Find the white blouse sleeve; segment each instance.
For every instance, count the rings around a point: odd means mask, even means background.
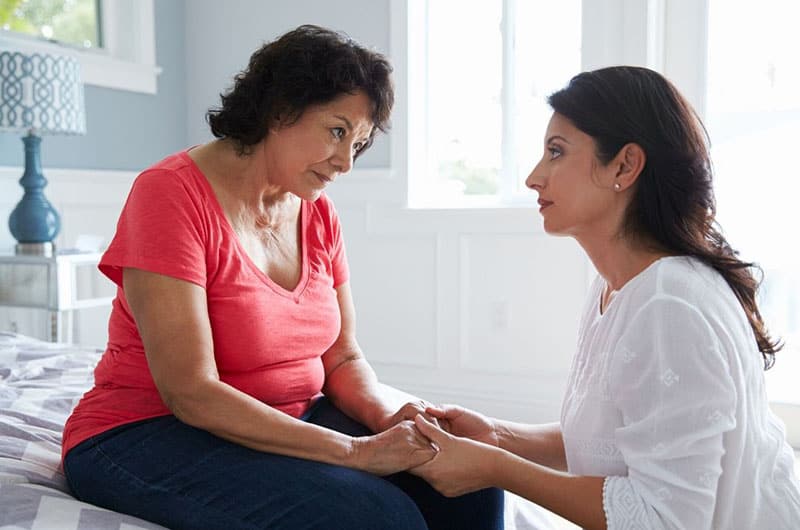
[[[623,426],[615,430],[615,440],[628,468],[628,476],[607,478],[604,485],[603,500],[609,529],[628,528],[711,529],[718,481],[721,474],[721,459],[724,453],[723,434],[735,428],[736,387],[730,374],[727,360],[709,323],[697,309],[680,299],[663,296],[650,301],[637,312],[614,351],[609,368],[611,396],[622,417]]]

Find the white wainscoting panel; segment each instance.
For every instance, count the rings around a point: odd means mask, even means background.
[[[568,372],[577,337],[579,313],[586,289],[586,267],[581,250],[573,240],[538,234],[476,234],[460,236],[461,283],[460,287],[461,347],[460,365],[464,368],[490,373],[507,373],[530,376],[537,373],[545,377],[563,377]]]
[[[437,240],[435,234],[421,235],[416,234],[379,236],[368,234],[364,229],[364,209],[338,208],[342,220],[351,272],[351,286],[356,304],[359,343],[370,361],[433,368],[437,366],[437,324],[436,317],[437,295],[436,281],[437,255]]]

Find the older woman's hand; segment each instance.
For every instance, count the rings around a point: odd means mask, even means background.
[[[380,427],[381,431],[388,429],[397,424],[403,421],[413,421],[415,417],[419,414],[423,415],[427,419],[437,425],[438,425],[437,419],[428,413],[426,409],[433,408],[431,404],[423,400],[408,402],[402,406],[399,410],[392,415],[387,417],[381,422]]]
[[[415,419],[416,426],[438,449],[437,454],[429,461],[409,471],[423,478],[438,491],[448,497],[454,497],[488,487],[493,486],[494,467],[495,457],[502,451],[494,446],[451,435],[419,415]]]
[[[376,435],[353,438],[350,465],[355,468],[370,472],[379,475],[387,475],[413,468],[431,460],[436,454],[437,450],[426,437],[422,435],[413,422],[405,420]]]

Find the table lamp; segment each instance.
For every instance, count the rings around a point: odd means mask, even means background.
[[[31,254],[52,255],[54,251],[53,241],[60,231],[60,216],[43,194],[47,181],[42,173],[40,154],[41,134],[84,134],[86,128],[82,85],[80,81],[80,66],[78,60],[65,49],[53,46],[16,46],[3,39],[0,43],[0,130],[13,131],[26,131],[27,135],[23,138],[25,157],[24,173],[19,181],[24,190],[23,196],[10,215],[9,222],[10,232],[18,242],[15,249],[18,254]]]

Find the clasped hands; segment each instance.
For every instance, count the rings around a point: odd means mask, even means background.
[[[454,405],[433,406],[423,401],[406,403],[395,413],[383,421],[381,433],[367,438],[372,442],[361,448],[371,452],[371,460],[384,463],[376,473],[387,474],[405,470],[424,479],[442,494],[448,496],[457,496],[489,486],[493,457],[498,451],[499,440],[494,422],[482,414]]]

